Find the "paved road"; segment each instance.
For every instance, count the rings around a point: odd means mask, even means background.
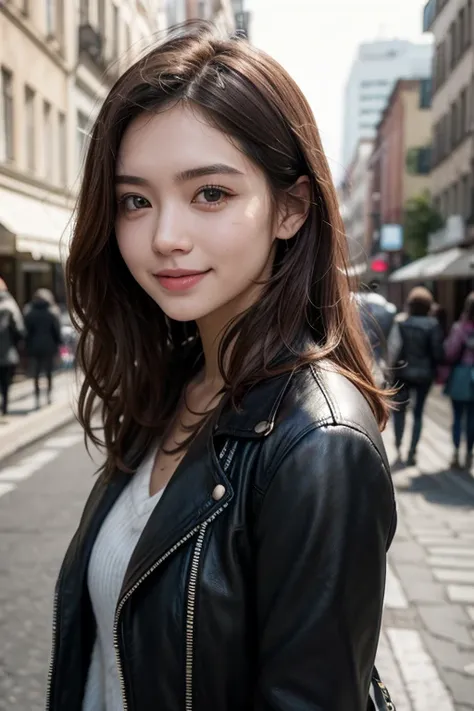
[[[399,711],[474,711],[474,479],[448,472],[449,438],[444,413],[438,423],[434,402],[420,452],[420,469],[399,469],[394,472],[400,513],[400,525],[390,556],[383,628],[377,664],[391,691]],[[42,711],[50,647],[50,623],[53,586],[64,549],[77,523],[85,498],[93,480],[94,464],[87,458],[78,426],[73,425],[0,464],[0,711]],[[390,457],[394,455],[389,430],[385,437]]]

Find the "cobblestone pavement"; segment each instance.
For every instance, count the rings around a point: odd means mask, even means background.
[[[449,471],[449,420],[445,405],[437,398],[431,398],[419,455],[419,466],[410,468],[394,467],[393,477],[396,485],[400,520],[397,535],[389,557],[384,618],[377,663],[399,711],[474,711],[474,479],[468,474],[455,474]],[[0,711],[42,711],[50,650],[51,607],[54,583],[64,550],[79,518],[85,498],[92,484],[94,467],[85,453],[79,428],[74,425],[40,442],[0,465]],[[384,437],[389,455],[393,460],[392,433],[389,427]]]

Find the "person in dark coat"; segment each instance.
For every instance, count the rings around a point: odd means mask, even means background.
[[[47,396],[48,404],[51,404],[53,374],[54,364],[61,342],[61,331],[58,311],[52,293],[46,289],[38,289],[35,294],[32,301],[25,310],[25,324],[27,333],[26,342],[26,352],[30,362],[31,371],[34,378],[35,388],[36,409],[40,408],[40,378],[43,373],[47,379]]]
[[[406,465],[411,466],[416,463],[416,450],[421,435],[423,414],[427,397],[435,379],[437,368],[444,360],[443,334],[437,319],[429,314],[433,303],[433,296],[429,290],[420,286],[411,290],[407,300],[407,313],[399,314],[390,335],[388,346],[389,358],[395,387],[399,388],[393,415],[395,434],[395,443],[399,461],[401,457],[400,450],[405,429],[406,411],[410,396],[414,397],[412,438]]]
[[[25,334],[23,318],[20,310],[16,302],[9,292],[6,284],[3,279],[0,279],[0,380],[1,414],[3,418],[8,413],[8,400],[9,392],[14,373],[19,361],[18,343],[23,339]]]

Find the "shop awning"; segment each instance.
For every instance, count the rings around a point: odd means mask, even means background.
[[[35,259],[44,259],[51,261],[60,262],[62,254],[66,251],[69,243],[72,219],[72,214],[70,210],[12,191],[0,187],[0,225],[9,232],[15,236],[16,252],[31,253]]]
[[[442,252],[428,255],[413,262],[397,270],[390,275],[389,281],[394,282],[414,281],[422,279],[429,280],[457,278],[448,274],[449,268],[459,261],[462,262],[465,258],[467,250],[457,247]]]

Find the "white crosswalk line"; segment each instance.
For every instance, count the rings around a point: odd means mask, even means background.
[[[43,446],[47,448],[57,448],[61,449],[71,447],[83,440],[82,434],[78,433],[76,434],[67,434],[53,437],[49,438],[45,441]]]
[[[454,707],[447,690],[439,676],[435,666],[430,656],[424,648],[420,634],[416,630],[389,628],[386,632],[407,688],[408,693],[413,705],[413,711],[455,711]]]
[[[382,679],[386,686],[398,711],[412,711],[412,707],[407,696],[398,666],[395,660],[388,641],[383,631],[380,636],[376,662],[377,667]]]
[[[450,556],[459,557],[474,558],[474,551],[472,546],[467,548],[459,547],[429,547],[429,553],[435,556],[439,555],[444,556]]]
[[[31,456],[20,462],[19,464],[4,468],[0,474],[0,481],[14,482],[23,480],[29,477],[45,465],[53,460],[57,457],[58,452],[53,450],[46,450]]]
[[[385,608],[400,609],[404,609],[408,608],[408,601],[404,593],[403,589],[399,580],[396,576],[389,564],[387,564],[386,584],[384,604]]]
[[[474,585],[447,585],[447,593],[449,598],[452,602],[459,603],[463,603],[474,604]]]
[[[10,492],[14,489],[15,489],[15,485],[14,484],[6,483],[0,483],[0,497]]]
[[[432,571],[435,578],[440,582],[465,583],[470,583],[474,584],[474,570],[448,569],[440,569],[434,568]]]
[[[444,567],[454,569],[454,568],[465,569],[474,569],[474,554],[472,559],[467,558],[463,558],[457,559],[453,557],[439,556],[429,556],[427,560],[429,565],[432,567],[442,568]]]

